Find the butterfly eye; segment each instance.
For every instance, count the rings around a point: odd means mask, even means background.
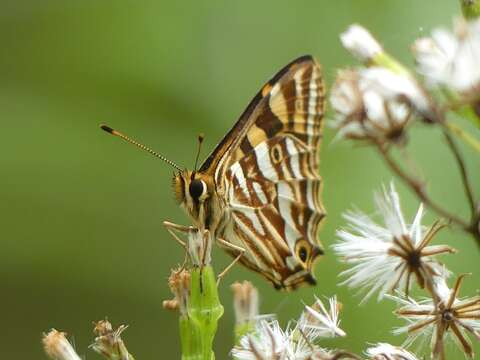
[[[298,249],[297,254],[300,260],[304,263],[307,261],[308,257],[308,249],[304,246],[300,246]]]
[[[205,190],[204,184],[203,181],[202,181],[198,179],[193,179],[195,180],[192,180],[189,186],[189,192],[192,198],[196,199],[198,200]]]

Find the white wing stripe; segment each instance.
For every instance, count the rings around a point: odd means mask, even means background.
[[[278,202],[279,206],[279,210],[280,214],[287,224],[295,224],[292,218],[290,206],[289,207],[290,201],[282,201],[280,198]],[[295,247],[295,243],[298,236],[292,230],[292,226],[286,226],[285,230],[286,240],[292,252]],[[294,199],[294,195],[291,189],[287,184],[282,182],[278,184],[278,195],[285,198]]]
[[[278,176],[271,162],[269,154],[269,149],[266,142],[262,142],[254,148],[254,150],[258,167],[263,177],[273,181],[278,181]]]
[[[310,85],[309,83],[310,88],[308,106],[307,130],[308,140],[310,146],[313,138],[314,131],[313,127],[314,123],[314,117],[316,113],[317,93],[316,75],[316,71],[314,68],[312,74],[310,81]]]
[[[293,140],[287,137],[285,140],[288,154],[290,158],[290,165],[291,165],[294,177],[299,179],[303,177],[300,171],[300,167],[299,160],[298,151],[294,144]],[[293,155],[297,155],[298,156],[293,156]]]
[[[252,185],[254,189],[256,194],[263,205],[267,204],[268,200],[261,186],[258,182],[254,181],[256,182],[252,182]]]
[[[231,166],[231,171],[233,175],[237,180],[240,187],[247,198],[248,199],[250,199],[250,194],[247,186],[246,181],[241,165],[237,162]]]

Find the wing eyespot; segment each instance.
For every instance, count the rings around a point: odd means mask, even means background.
[[[304,246],[299,246],[298,250],[297,251],[297,255],[298,257],[302,263],[306,263],[308,258],[308,251],[306,247]]]
[[[274,164],[277,164],[281,162],[282,158],[282,150],[281,145],[277,143],[271,149],[271,157]]]
[[[306,268],[310,266],[310,264],[312,256],[312,248],[310,244],[304,239],[298,239],[296,243],[295,250],[295,254],[297,259],[300,263],[302,266]]]

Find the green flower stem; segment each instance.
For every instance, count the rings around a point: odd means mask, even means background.
[[[235,325],[234,333],[235,335],[235,344],[239,346],[240,340],[240,339],[246,335],[255,331],[255,324],[253,321],[249,321],[249,322],[238,324]]]
[[[202,268],[194,268],[191,273],[190,296],[186,314],[181,317],[180,321],[182,349],[182,360],[214,360],[215,358],[212,348],[213,342],[217,329],[218,321],[223,314],[224,310],[219,300],[216,281],[216,277],[212,267],[208,265]]]
[[[462,129],[462,128],[451,122],[446,122],[446,125],[449,130],[459,138],[467,144],[474,148],[476,151],[480,152],[480,141],[475,138],[467,132]]]
[[[371,59],[370,65],[379,66],[384,67],[398,74],[410,76],[410,73],[406,67],[405,67],[399,62],[394,58],[385,52],[379,53]]]
[[[461,0],[462,13],[466,19],[474,19],[480,17],[480,0]]]
[[[187,315],[181,315],[179,322],[181,343],[182,357],[183,360],[199,360],[203,359],[199,354],[200,351],[197,349],[201,349],[201,344],[198,327],[191,320]]]

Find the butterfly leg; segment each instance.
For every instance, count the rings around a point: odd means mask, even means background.
[[[172,236],[185,250],[185,256],[183,264],[181,268],[184,268],[186,264],[189,257],[189,255],[186,243],[178,236],[176,232],[187,234],[196,229],[190,226],[186,226],[173,223],[168,221],[164,221],[163,224],[167,230]]]
[[[187,234],[196,229],[192,227],[176,224],[168,221],[164,221],[163,224],[167,230],[180,245],[186,250],[187,250],[187,246],[185,242],[175,233],[177,232]]]
[[[228,248],[239,252],[239,253],[231,263],[217,276],[217,287],[223,277],[240,259],[244,254],[245,253],[245,249],[230,243],[220,238],[217,238],[218,243],[226,248]]]

